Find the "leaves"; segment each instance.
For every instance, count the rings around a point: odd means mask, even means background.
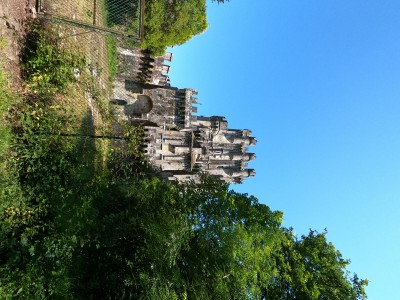
[[[61,42],[57,37],[57,33],[44,30],[37,24],[33,22],[30,25],[30,30],[26,37],[25,46],[23,50],[22,56],[24,71],[29,89],[35,94],[48,95],[56,93],[62,93],[69,82],[75,82],[74,69],[83,70],[85,65],[84,58],[78,55],[74,52],[63,48]]]
[[[349,273],[346,268],[350,261],[343,259],[341,254],[326,238],[327,231],[320,233],[311,229],[307,236],[303,236],[299,239],[294,235],[293,230],[284,230],[285,235],[283,236],[279,248],[274,251],[275,263],[274,261],[275,274],[272,280],[263,284],[264,296],[276,299],[366,299],[365,286],[369,283],[366,281],[353,280],[349,277]]]
[[[146,1],[145,22],[145,38],[142,47],[152,49],[154,55],[162,55],[165,51],[166,47],[182,44],[194,36],[205,31],[207,27],[206,10],[206,5],[205,0],[179,0],[173,1],[157,0]]]
[[[120,124],[122,138],[113,143],[105,163],[102,149],[97,149],[95,143],[88,142],[89,136],[69,135],[70,125],[78,123],[68,110],[50,104],[48,91],[63,85],[59,77],[68,75],[77,60],[73,54],[60,64],[60,45],[42,43],[40,39],[33,53],[38,53],[43,61],[30,57],[27,63],[27,78],[39,92],[12,108],[8,117],[11,126],[7,138],[6,165],[0,171],[0,299],[244,299],[366,299],[364,287],[369,283],[354,274],[351,278],[346,268],[349,263],[326,238],[326,232],[311,231],[308,235],[297,238],[292,230],[282,227],[282,214],[260,203],[256,197],[231,191],[228,185],[207,176],[202,177],[201,183],[170,184],[144,173],[141,145],[144,134],[143,128],[133,128],[128,123]],[[168,6],[166,23],[177,30],[189,20],[199,18],[200,26],[190,23],[189,31],[201,30],[203,17],[195,14],[202,10],[189,1],[175,1],[180,13]],[[164,6],[153,6],[158,15],[166,13]],[[48,63],[53,66],[55,70],[48,70]]]

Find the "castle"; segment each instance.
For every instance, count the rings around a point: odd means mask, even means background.
[[[199,174],[203,172],[229,183],[241,183],[245,178],[254,176],[256,171],[247,168],[249,162],[255,158],[255,154],[248,152],[248,146],[256,145],[256,140],[251,134],[250,130],[229,129],[225,117],[215,116],[208,117],[196,116],[197,110],[197,91],[193,89],[180,89],[171,86],[168,74],[170,66],[166,65],[165,61],[172,61],[172,53],[166,53],[163,57],[152,58],[145,50],[118,48],[119,57],[118,74],[114,82],[112,103],[116,105],[116,110],[120,117],[130,121],[134,125],[141,124],[146,132],[146,139],[145,152],[148,160],[157,169],[160,176],[170,181],[176,181],[199,180]]]

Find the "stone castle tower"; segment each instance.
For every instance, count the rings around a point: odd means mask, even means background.
[[[225,117],[216,116],[208,117],[196,116],[197,110],[197,91],[193,89],[179,89],[171,86],[168,74],[170,67],[164,63],[172,60],[172,54],[166,53],[164,57],[151,58],[146,51],[119,48],[119,66],[118,75],[114,83],[112,103],[117,104],[116,109],[120,116],[128,120],[134,125],[140,124],[144,127],[147,134],[147,142],[145,146],[145,151],[148,159],[158,171],[161,177],[171,181],[198,180],[200,172],[205,172],[228,183],[241,183],[244,178],[255,176],[254,169],[247,169],[248,162],[255,158],[254,153],[248,153],[248,146],[256,145],[256,139],[252,137],[250,130],[229,129]]]

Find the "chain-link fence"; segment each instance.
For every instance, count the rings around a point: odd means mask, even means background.
[[[67,23],[55,23],[51,22],[47,24],[55,34],[59,40],[59,46],[63,48],[65,52],[71,51],[84,60],[84,67],[81,69],[76,68],[74,71],[76,79],[76,83],[69,87],[65,92],[64,96],[59,97],[59,103],[71,108],[75,115],[90,122],[87,126],[94,127],[98,135],[102,131],[101,129],[105,123],[101,117],[107,115],[101,112],[107,108],[112,89],[112,85],[113,67],[116,63],[115,51],[116,47],[114,38],[110,35],[105,35],[99,32],[73,26]]]
[[[94,124],[98,128],[100,123],[101,109],[106,110],[109,102],[113,97],[116,82],[118,62],[118,51],[121,47],[134,49],[143,34],[143,18],[144,0],[37,0],[37,6],[40,18],[46,21],[60,40],[63,48],[68,48],[84,58],[87,68],[83,70],[76,70],[76,77],[82,82],[72,91],[73,97],[65,97],[64,101],[69,101],[68,105],[73,107],[76,114],[84,116],[90,110]]]
[[[71,24],[78,27],[116,34],[141,40],[143,35],[144,0],[54,0],[38,0],[38,11],[41,16],[52,20]]]
[[[57,103],[70,107],[80,124],[72,125],[76,131],[70,136],[84,137],[95,143],[97,149],[103,149],[106,153],[110,147],[119,153],[116,149],[120,149],[121,153],[111,160],[124,161],[132,156],[132,147],[120,146],[126,144],[129,140],[126,136],[126,128],[121,127],[122,119],[118,117],[118,111],[113,112],[109,110],[118,110],[118,107],[108,105],[119,95],[127,92],[125,81],[119,78],[125,74],[124,79],[133,72],[135,78],[140,77],[135,73],[142,74],[137,64],[127,64],[126,60],[121,60],[121,51],[130,53],[128,57],[140,55],[145,51],[138,49],[138,42],[143,36],[143,16],[144,0],[37,0],[39,16],[55,34],[62,48],[69,49],[84,59],[86,67],[81,70],[75,69],[77,82],[67,91],[68,95],[61,96]],[[135,156],[139,154],[138,150],[134,150]],[[133,159],[133,163],[137,163],[137,159]]]

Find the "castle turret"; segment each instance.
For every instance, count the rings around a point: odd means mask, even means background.
[[[227,119],[222,116],[213,116],[209,117],[197,116],[197,91],[193,89],[180,89],[170,86],[168,75],[170,67],[163,62],[172,60],[172,54],[167,54],[163,57],[153,58],[146,52],[141,50],[131,50],[118,48],[122,61],[119,65],[119,72],[114,84],[114,90],[112,103],[116,105],[116,110],[120,117],[130,121],[133,125],[140,124],[144,127],[147,135],[145,148],[145,152],[149,161],[158,171],[160,176],[168,180],[199,180],[199,174],[204,172],[229,183],[241,183],[244,179],[255,175],[254,170],[247,168],[249,162],[255,158],[254,153],[248,153],[248,147],[256,144],[256,140],[249,129],[229,129]]]

